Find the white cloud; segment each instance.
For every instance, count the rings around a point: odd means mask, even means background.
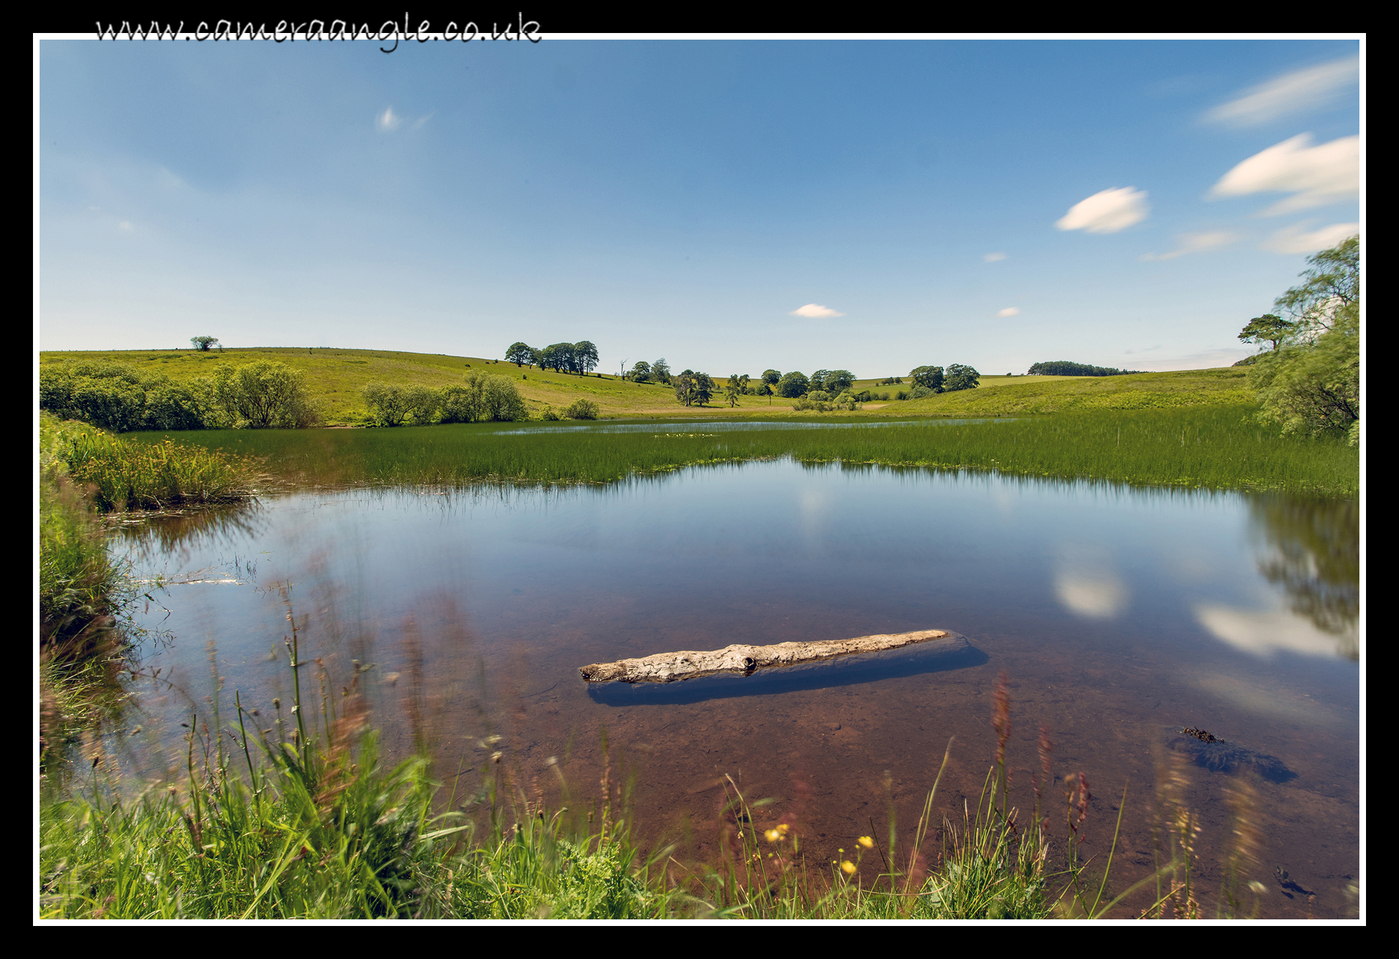
[[[999,311],[996,315],[999,317],[1012,317],[1017,315],[1021,312],[1019,308],[1015,307],[1008,307]]]
[[[983,261],[989,263],[1004,260],[1008,257],[1004,252],[993,252],[983,255]]]
[[[1309,253],[1333,247],[1360,232],[1360,224],[1356,222],[1335,224],[1308,232],[1303,232],[1303,224],[1296,224],[1275,233],[1262,243],[1262,248],[1284,254]]]
[[[1318,146],[1311,146],[1311,134],[1303,133],[1273,146],[1241,162],[1222,177],[1210,190],[1209,198],[1239,196],[1262,192],[1284,192],[1294,194],[1265,210],[1262,215],[1278,215],[1334,202],[1359,194],[1359,136],[1343,137]]]
[[[809,303],[789,313],[789,315],[798,316],[809,318],[823,318],[843,316],[844,314],[836,311],[825,306],[813,303]]]
[[[1242,95],[1209,111],[1206,120],[1242,125],[1262,124],[1283,116],[1319,106],[1342,90],[1359,82],[1359,59],[1357,55],[1289,73],[1252,88]]]
[[[119,229],[126,231],[130,231],[134,229],[133,224],[128,221],[121,221],[118,225]]]
[[[401,118],[395,115],[390,106],[381,114],[376,119],[376,124],[379,129],[385,131],[390,131],[398,128],[402,122]]]
[[[1147,191],[1134,192],[1133,187],[1104,190],[1077,203],[1054,226],[1063,231],[1083,229],[1091,233],[1115,233],[1146,219],[1150,208],[1146,201]]]
[[[1138,258],[1142,261],[1149,261],[1173,259],[1191,253],[1200,252],[1221,247],[1237,239],[1236,235],[1220,231],[1212,231],[1177,235],[1177,249],[1164,254],[1148,253]]]

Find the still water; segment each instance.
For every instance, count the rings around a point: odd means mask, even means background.
[[[804,465],[783,461],[702,468],[600,488],[316,492],[268,499],[244,513],[162,520],[124,540],[144,579],[165,581],[143,621],[171,638],[145,655],[137,708],[144,756],[182,756],[179,722],[208,714],[214,666],[222,679],[225,726],[235,688],[266,717],[272,697],[291,698],[283,641],[295,621],[304,659],[320,657],[333,685],[347,683],[353,658],[366,665],[376,718],[391,752],[426,737],[443,777],[469,792],[494,754],[523,793],[555,798],[562,777],[576,805],[598,798],[606,730],[612,783],[634,775],[633,817],[643,838],[677,840],[691,857],[718,856],[730,776],[748,800],[773,799],[753,814],[759,830],[786,821],[815,861],[838,859],[862,835],[887,836],[891,815],[905,845],[950,742],[950,761],[934,808],[939,820],[975,803],[997,747],[991,720],[997,678],[1006,679],[1013,727],[1006,748],[1014,801],[1028,810],[1038,778],[1056,839],[1065,834],[1065,780],[1083,774],[1094,797],[1083,825],[1086,854],[1106,858],[1125,789],[1123,832],[1113,884],[1117,892],[1151,872],[1168,779],[1200,820],[1198,890],[1212,916],[1239,795],[1259,843],[1246,873],[1260,882],[1263,917],[1347,917],[1359,879],[1360,723],[1358,513],[1354,504],[1322,504],[1240,494],[1153,491],[970,474]],[[952,662],[894,662],[872,674],[817,670],[799,679],[615,689],[584,686],[581,665],[676,650],[849,637],[930,628],[958,631],[975,649]],[[1202,729],[1232,744],[1226,763],[1183,749],[1181,726]],[[1055,782],[1045,783],[1038,743],[1048,740]],[[157,763],[127,760],[154,777]]]

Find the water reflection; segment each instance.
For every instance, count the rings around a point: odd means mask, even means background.
[[[1328,657],[1338,655],[1355,662],[1359,659],[1360,588],[1359,583],[1359,510],[1356,501],[1316,501],[1267,495],[1248,496],[1251,531],[1260,574],[1286,597],[1288,611],[1202,603],[1196,607],[1197,620],[1219,639],[1242,651],[1267,656],[1282,652]]]
[[[1307,617],[1319,629],[1338,638],[1337,652],[1355,661],[1359,658],[1360,558],[1359,502],[1355,501],[1310,501],[1271,496],[1251,498],[1250,511],[1256,529],[1267,546],[1267,552],[1259,560],[1259,569],[1269,582],[1281,587],[1288,597],[1291,611]]]
[[[822,807],[806,812],[804,847],[832,855],[892,806],[903,823],[915,821],[949,739],[957,739],[947,796],[976,798],[996,742],[987,721],[996,676],[1010,675],[1018,728],[1007,747],[1021,789],[1037,767],[1037,726],[1052,729],[1056,763],[1085,775],[1103,796],[1152,781],[1167,724],[1197,727],[1281,762],[1296,778],[1263,780],[1258,797],[1269,858],[1320,891],[1318,914],[1340,914],[1335,885],[1358,868],[1358,668],[1328,628],[1358,621],[1358,588],[1346,581],[1354,512],[1311,517],[1258,497],[954,473],[777,461],[692,469],[600,487],[355,490],[269,498],[257,513],[189,533],[156,535],[142,562],[170,577],[254,557],[256,578],[173,587],[166,594],[181,643],[150,661],[188,695],[165,710],[153,690],[143,701],[145,730],[174,730],[209,693],[206,640],[216,640],[221,678],[254,705],[289,696],[285,665],[272,662],[294,608],[308,655],[321,657],[332,685],[364,664],[387,749],[408,749],[425,729],[446,769],[469,768],[499,751],[523,781],[552,776],[551,759],[575,782],[598,782],[597,728],[646,760],[637,801],[639,827],[657,836],[713,814],[714,784],[741,775],[754,796],[789,798],[801,783]],[[650,690],[588,690],[578,666],[674,650],[835,638],[941,627],[967,635],[980,655],[951,667],[879,670],[865,676],[803,676],[724,691],[682,683]],[[1227,834],[1219,778],[1244,774],[1195,765],[1189,800],[1203,817],[1202,849]],[[1133,804],[1123,830],[1124,862],[1152,862],[1151,821]],[[287,599],[267,586],[294,583]]]

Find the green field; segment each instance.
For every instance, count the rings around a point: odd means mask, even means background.
[[[596,373],[581,377],[484,358],[347,349],[252,348],[205,352],[189,350],[41,352],[41,369],[60,362],[104,360],[130,364],[143,373],[160,373],[179,383],[213,372],[220,364],[238,366],[262,360],[280,361],[302,372],[327,426],[363,425],[371,418],[361,390],[372,382],[440,388],[461,383],[468,371],[507,376],[516,381],[533,417],[538,418],[547,406],[561,411],[580,397],[598,403],[603,418],[703,417],[724,415],[817,418],[832,415],[792,410],[792,401],[777,397],[743,396],[732,410],[719,392],[707,407],[683,407],[669,386],[625,381],[616,376]],[[980,388],[908,401],[873,401],[855,415],[875,417],[977,416],[1093,410],[1124,410],[1251,402],[1242,367],[1210,370],[1103,377],[982,376]],[[912,385],[880,387],[874,378],[857,381],[856,389],[894,395]],[[729,374],[712,374],[720,388]]]

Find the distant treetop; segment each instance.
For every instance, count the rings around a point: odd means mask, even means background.
[[[1050,361],[1033,364],[1029,369],[1027,375],[1088,376],[1102,376],[1125,375],[1143,372],[1101,367],[1067,361]]]

